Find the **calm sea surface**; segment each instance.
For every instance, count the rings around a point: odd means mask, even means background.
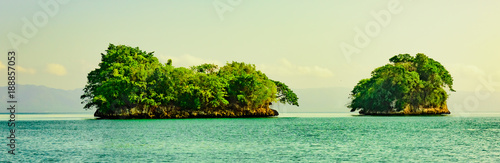
[[[500,162],[500,114],[488,114],[437,116],[397,117],[352,116],[352,114],[336,113],[314,114],[292,113],[273,118],[225,119],[174,119],[152,120],[96,120],[87,114],[19,114],[17,122],[16,143],[16,156],[7,154],[7,114],[0,115],[5,122],[0,125],[2,139],[0,161],[25,162],[51,162],[55,161],[70,162],[151,162],[161,161],[170,162],[335,162],[345,161],[354,162]]]

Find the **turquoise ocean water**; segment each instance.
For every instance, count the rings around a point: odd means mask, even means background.
[[[7,155],[7,123],[1,124],[2,150],[0,161],[25,162],[158,162],[267,162],[286,162],[415,162],[500,162],[500,114],[399,117],[352,116],[352,114],[340,113],[317,114],[291,113],[272,118],[226,119],[173,119],[151,120],[95,120],[89,115],[50,114],[18,115],[17,130],[16,155]],[[6,119],[4,114],[1,119]]]

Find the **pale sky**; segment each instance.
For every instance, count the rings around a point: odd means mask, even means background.
[[[457,91],[473,91],[480,87],[489,88],[497,94],[500,90],[500,0],[473,1],[469,0],[418,1],[360,0],[353,1],[319,0],[308,1],[298,0],[234,0],[162,1],[80,0],[59,1],[49,0],[14,1],[0,1],[0,52],[5,57],[0,57],[0,71],[6,71],[7,50],[16,48],[18,55],[19,84],[32,84],[68,90],[85,87],[86,75],[98,65],[101,55],[110,43],[127,45],[149,51],[155,51],[155,56],[163,62],[172,57],[174,66],[190,66],[207,62],[222,65],[228,61],[238,61],[254,64],[272,79],[282,81],[294,89],[344,87],[351,88],[360,80],[368,77],[374,68],[387,64],[390,57],[402,53],[423,53],[440,62],[449,70],[455,81],[454,86]],[[0,87],[7,85],[5,73],[1,73]],[[352,47],[345,53],[341,47]],[[47,7],[43,3],[52,4]]]

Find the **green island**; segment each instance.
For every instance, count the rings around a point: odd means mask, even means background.
[[[89,73],[87,77],[88,81],[81,98],[85,109],[96,108],[94,116],[107,119],[128,118],[203,118],[226,117],[262,117],[277,116],[278,112],[270,108],[273,102],[279,102],[299,106],[297,95],[284,83],[270,79],[263,73],[255,68],[255,65],[238,62],[232,62],[220,67],[214,64],[204,64],[188,68],[171,66],[173,61],[169,59],[167,63],[160,63],[153,53],[123,45],[116,45],[110,44],[105,54],[101,54],[101,62],[97,68]]]
[[[430,58],[423,54],[419,53],[414,56],[407,54],[400,54],[388,59],[391,63],[381,67],[376,68],[371,74],[371,78],[359,81],[352,91],[350,97],[352,100],[348,107],[353,112],[358,111],[363,115],[433,115],[450,114],[446,102],[449,94],[444,90],[447,88],[452,92],[456,91],[452,89],[453,79],[447,70],[438,62]]]

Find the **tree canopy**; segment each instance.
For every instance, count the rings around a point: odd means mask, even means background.
[[[102,58],[98,68],[90,72],[87,77],[88,82],[84,89],[84,93],[81,97],[85,109],[96,108],[103,112],[130,108],[140,105],[155,108],[161,106],[173,106],[185,110],[196,110],[212,108],[224,109],[269,107],[272,102],[279,102],[298,106],[298,99],[295,93],[282,82],[271,80],[263,73],[256,69],[254,65],[240,62],[232,62],[220,67],[214,64],[204,64],[188,68],[172,66],[172,59],[165,64],[160,63],[157,58],[153,56],[153,52],[149,52],[123,45],[116,45],[110,44],[105,54],[101,54]]]
[[[371,74],[371,78],[367,79],[363,79],[352,89],[350,97],[352,100],[348,106],[352,112],[357,110],[364,111],[400,111],[407,107],[414,108],[433,108],[445,106],[448,94],[445,90],[447,87],[450,91],[454,92],[452,87],[453,83],[453,79],[447,70],[438,62],[430,58],[423,54],[419,53],[414,57],[408,54],[400,54],[388,59],[391,63],[375,69]]]

